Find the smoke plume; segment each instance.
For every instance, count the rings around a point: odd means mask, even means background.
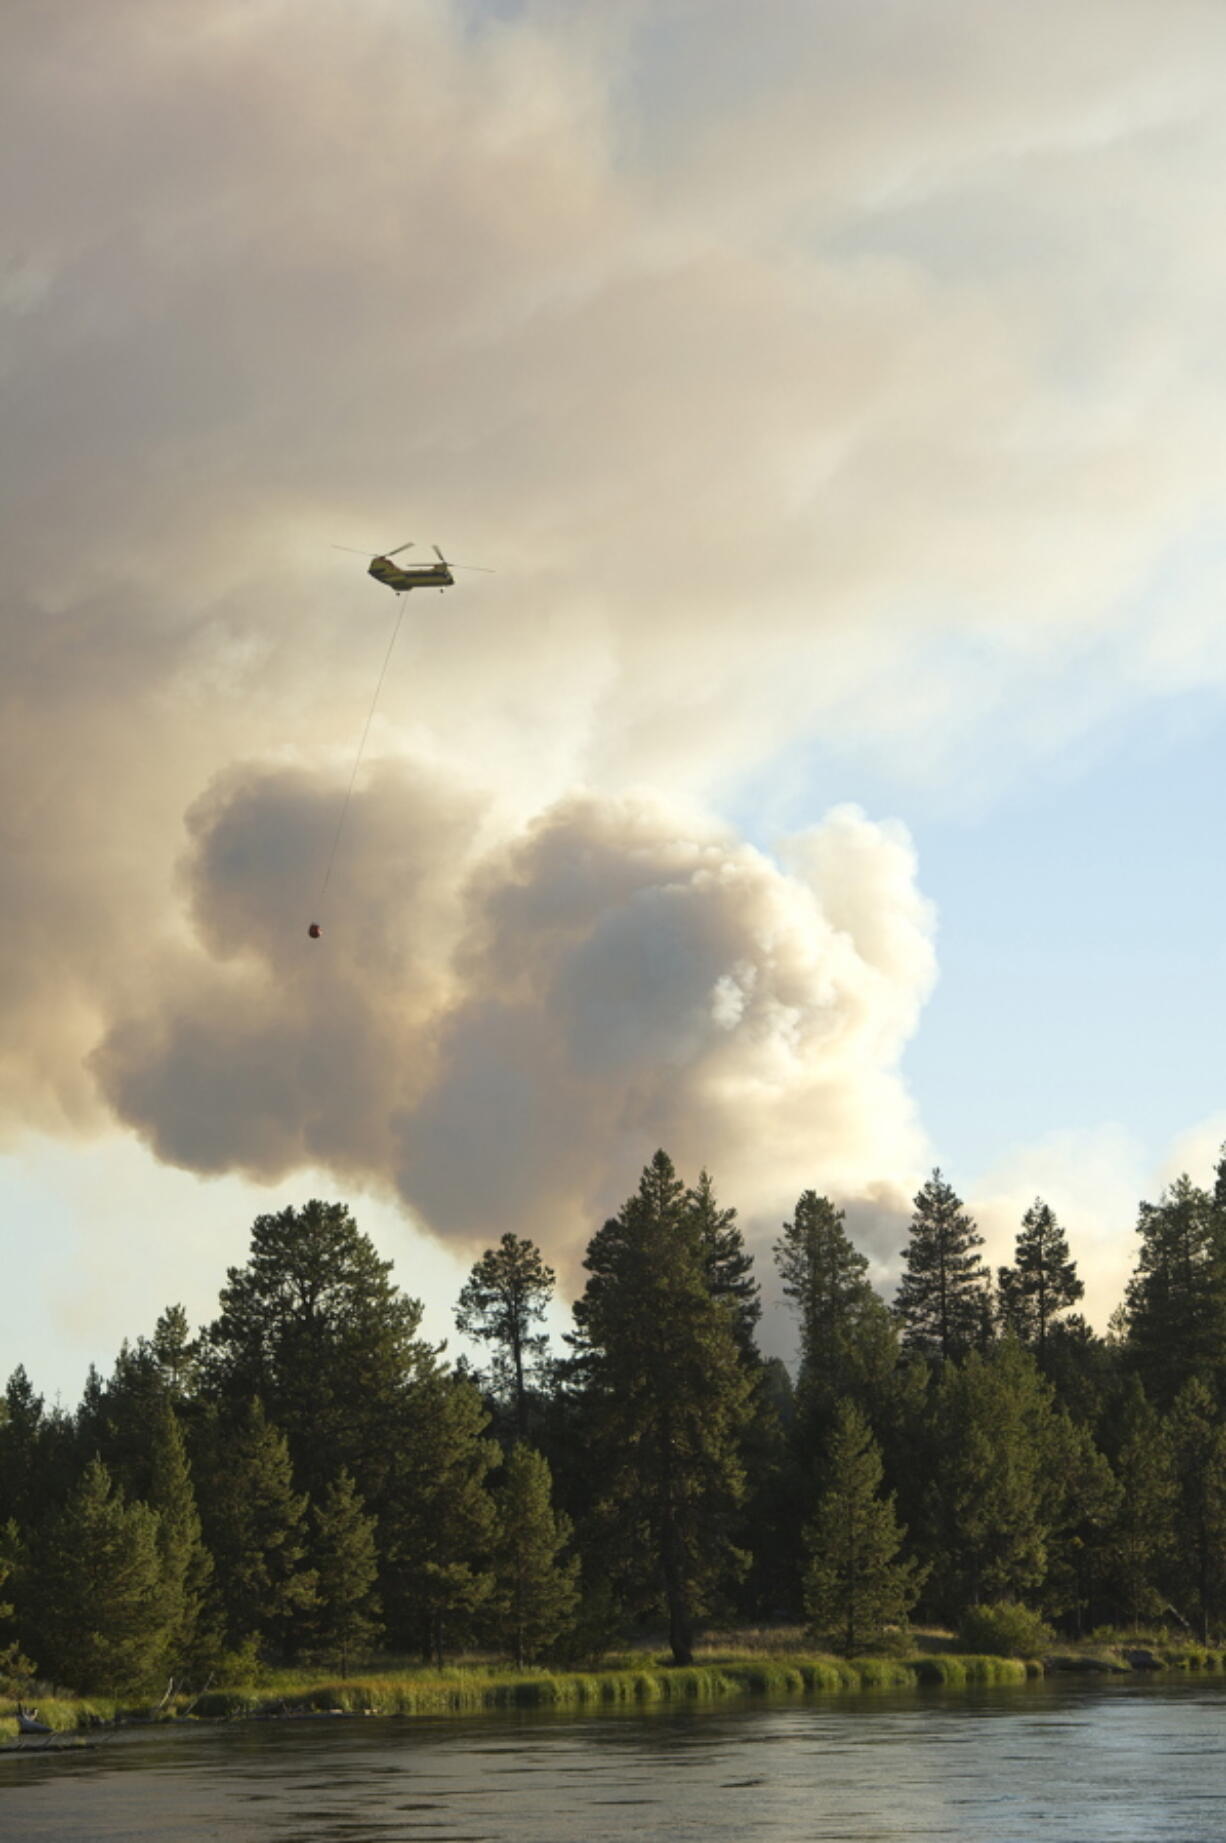
[[[928,1157],[898,1063],[933,977],[933,926],[905,832],[840,803],[869,774],[975,801],[1149,690],[1226,676],[1213,482],[1226,478],[1226,421],[1220,414],[1222,276],[1212,222],[1226,134],[1222,8],[1195,0],[1085,0],[1071,34],[1066,5],[906,0],[891,9],[739,5],[317,0],[309,11],[245,0],[55,0],[11,9],[0,81],[0,203],[8,241],[0,290],[4,954],[0,962],[0,1134],[136,1131],[160,1158],[195,1172],[287,1176],[308,1163],[388,1187],[427,1228],[458,1242],[510,1227],[573,1248],[660,1143],[748,1212],[776,1222],[806,1184],[839,1190],[876,1221]],[[321,911],[316,908],[394,606],[333,543],[375,553],[410,539],[498,572],[410,602]]]

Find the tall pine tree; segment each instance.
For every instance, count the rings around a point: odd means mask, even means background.
[[[185,1309],[180,1303],[168,1307],[158,1318],[150,1345],[164,1387],[171,1400],[177,1402],[192,1393],[198,1376],[200,1352],[200,1340],[192,1337]]]
[[[1096,1623],[1096,1610],[1109,1591],[1111,1533],[1121,1489],[1106,1456],[1098,1449],[1089,1429],[1053,1402],[1053,1410],[1044,1429],[1041,1468],[1041,1508],[1045,1526],[1046,1574],[1041,1593],[1043,1611],[1079,1635]]]
[[[309,1612],[315,1602],[315,1579],[307,1560],[307,1495],[295,1492],[289,1449],[283,1433],[269,1422],[257,1397],[235,1428],[214,1420],[207,1491],[202,1500],[207,1541],[216,1566],[216,1582],[229,1646],[280,1658],[294,1651],[307,1630]]]
[[[206,1548],[181,1429],[168,1397],[162,1401],[159,1417],[153,1429],[148,1503],[158,1518],[158,1549],[162,1564],[162,1588],[166,1601],[166,1668],[173,1676],[195,1675],[211,1663],[217,1652],[219,1635],[210,1620],[213,1561]]]
[[[573,1533],[569,1518],[552,1507],[552,1479],[546,1459],[531,1448],[518,1442],[507,1457],[502,1486],[495,1503],[497,1516],[493,1552],[495,1586],[489,1617],[489,1629],[519,1669],[534,1661],[556,1641],[574,1619],[579,1599],[579,1559],[567,1553]]]
[[[1176,1558],[1173,1573],[1174,1601],[1184,1618],[1192,1617],[1204,1645],[1221,1630],[1226,1611],[1226,1427],[1205,1382],[1194,1376],[1185,1383],[1171,1409],[1168,1425],[1176,1480],[1175,1514]]]
[[[1147,1394],[1160,1407],[1170,1407],[1185,1382],[1195,1379],[1217,1386],[1226,1356],[1226,1256],[1212,1199],[1183,1175],[1164,1192],[1158,1204],[1141,1203],[1137,1227],[1141,1242],[1137,1268],[1126,1291],[1127,1352],[1144,1381]]]
[[[0,1598],[0,1693],[16,1696],[23,1682],[34,1675],[34,1666],[21,1650],[15,1620],[15,1606]],[[15,1523],[0,1527],[0,1593],[15,1572],[20,1551]]]
[[[676,1663],[692,1662],[695,1623],[715,1588],[744,1562],[732,1542],[733,1521],[745,1489],[740,1443],[749,1416],[751,1387],[727,1308],[711,1293],[707,1255],[683,1186],[662,1150],[643,1172],[638,1190],[590,1241],[585,1262],[590,1277],[574,1314],[586,1347],[605,1524],[615,1532],[620,1564],[644,1607],[663,1604],[671,1648]]]
[[[1069,1255],[1067,1238],[1052,1209],[1038,1197],[1023,1218],[1016,1244],[1014,1265],[998,1269],[998,1290],[1001,1318],[1006,1329],[1035,1350],[1040,1366],[1045,1369],[1049,1330],[1055,1317],[1082,1298],[1085,1288]]]
[[[800,1356],[798,1392],[802,1412],[822,1425],[843,1396],[863,1401],[878,1390],[893,1370],[898,1350],[889,1314],[868,1279],[868,1259],[853,1246],[844,1228],[844,1214],[827,1198],[808,1189],[798,1199],[793,1219],[785,1224],[774,1250],[785,1293],[799,1318]]]
[[[548,1336],[532,1327],[541,1324],[553,1292],[556,1277],[533,1242],[505,1232],[497,1248],[487,1250],[473,1268],[461,1292],[455,1313],[456,1325],[461,1334],[493,1346],[492,1385],[494,1395],[510,1402],[517,1434],[522,1440],[527,1434],[529,1391],[540,1379],[548,1352]]]
[[[166,1592],[156,1513],[143,1503],[128,1503],[99,1459],[90,1461],[62,1511],[52,1520],[34,1579],[33,1640],[39,1667],[45,1675],[82,1693],[139,1694],[156,1686],[165,1660],[168,1630],[173,1614]]]
[[[991,1321],[991,1279],[978,1251],[984,1240],[962,1202],[938,1169],[917,1193],[903,1275],[893,1305],[902,1330],[903,1350],[943,1361],[958,1358],[989,1340]]]
[[[316,1201],[257,1218],[252,1229],[250,1259],[244,1268],[229,1268],[219,1315],[206,1334],[202,1359],[206,1393],[235,1411],[257,1395],[288,1442],[298,1486],[319,1497],[343,1465],[352,1472],[361,1494],[372,1506],[380,1503],[391,1458],[392,1426],[409,1384],[429,1362],[429,1348],[418,1338],[421,1304],[403,1295],[390,1279],[391,1261],[383,1261],[342,1204]]]
[[[314,1532],[310,1555],[316,1578],[316,1599],[311,1618],[311,1650],[319,1661],[338,1668],[345,1678],[355,1657],[367,1651],[382,1631],[381,1609],[376,1586],[379,1568],[374,1517],[367,1515],[350,1474],[343,1470],[329,1486],[321,1503],[313,1506]]]
[[[18,1365],[9,1378],[0,1412],[0,1527],[12,1520],[23,1538],[29,1538],[47,1507],[44,1451],[47,1422],[43,1398],[35,1392],[24,1366]]]
[[[1045,1470],[1053,1412],[1052,1390],[1039,1373],[1032,1356],[1010,1339],[985,1354],[972,1350],[963,1363],[946,1365],[932,1399],[929,1432],[930,1483],[925,1551],[933,1561],[933,1592],[942,1613],[954,1618],[970,1603],[1034,1599],[1043,1584],[1048,1564],[1049,1508],[1045,1500]]]
[[[736,1342],[744,1360],[754,1366],[760,1361],[756,1340],[756,1328],[761,1316],[760,1288],[754,1274],[753,1256],[747,1251],[735,1208],[721,1206],[716,1199],[712,1177],[704,1168],[696,1184],[686,1192],[685,1201],[696,1233],[711,1296],[727,1309]]]
[[[497,1444],[486,1436],[488,1413],[470,1381],[450,1376],[437,1367],[415,1384],[401,1423],[382,1528],[384,1556],[383,1598],[394,1639],[418,1648],[422,1656],[441,1665],[448,1649],[475,1636],[494,1586],[491,1565],[495,1509],[486,1483],[500,1456]]]
[[[1132,1377],[1124,1397],[1115,1467],[1120,1492],[1109,1536],[1108,1554],[1111,1585],[1116,1601],[1117,1619],[1135,1629],[1161,1618],[1167,1607],[1163,1583],[1173,1555],[1176,1478],[1168,1429],[1146,1396],[1138,1378]]]
[[[892,1497],[881,1495],[883,1472],[881,1454],[868,1423],[854,1402],[839,1403],[830,1442],[827,1469],[829,1480],[805,1535],[808,1563],[805,1575],[805,1609],[812,1628],[819,1633],[837,1629],[841,1652],[849,1657],[879,1642],[888,1626],[902,1624],[918,1597],[926,1571],[914,1561],[898,1558],[906,1531],[897,1524]]]

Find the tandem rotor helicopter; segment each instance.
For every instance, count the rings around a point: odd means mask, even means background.
[[[376,556],[370,560],[367,571],[370,575],[399,595],[416,588],[436,587],[441,590],[454,585],[453,568],[479,569],[484,573],[495,573],[480,566],[451,565],[436,544],[432,546],[438,561],[433,563],[398,565],[391,560],[414,545],[411,540],[384,554]],[[359,555],[366,554],[347,546],[333,545],[332,548]]]
[[[391,560],[413,546],[411,539],[384,554],[370,558],[367,572],[379,582],[390,588],[398,597],[416,588],[437,588],[441,591],[454,585],[453,568],[479,570],[483,573],[495,573],[481,566],[451,565],[437,545],[432,545],[437,562],[400,565]],[[375,709],[403,616],[403,609],[398,609],[395,624],[377,681],[333,839],[318,899],[321,905],[326,894]],[[323,933],[321,922],[312,920],[306,932],[312,940],[319,940]],[[350,546],[332,545],[334,549],[360,555],[367,554]]]

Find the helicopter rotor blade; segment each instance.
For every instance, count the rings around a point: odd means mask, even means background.
[[[350,554],[356,554],[366,556],[370,554],[365,551],[358,550],[354,547],[342,546],[333,544],[329,547],[339,550],[344,551]]]
[[[404,543],[395,549],[383,553],[385,557],[390,558],[413,546],[413,541],[411,540]]]
[[[470,570],[476,570],[482,573],[497,573],[486,566],[478,566],[454,564],[449,561],[437,545],[432,545],[436,555],[444,566],[448,568],[458,568]]]

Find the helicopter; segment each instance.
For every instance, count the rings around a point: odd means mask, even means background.
[[[402,566],[392,563],[392,558],[413,547],[414,542],[410,540],[385,554],[376,556],[369,562],[368,573],[399,595],[415,588],[436,587],[440,590],[454,585],[453,567],[479,569],[483,566],[451,565],[437,545],[432,546],[438,561],[434,563],[413,564]],[[365,554],[347,546],[332,545],[332,548],[347,551],[351,554]],[[482,573],[494,573],[487,570]]]

